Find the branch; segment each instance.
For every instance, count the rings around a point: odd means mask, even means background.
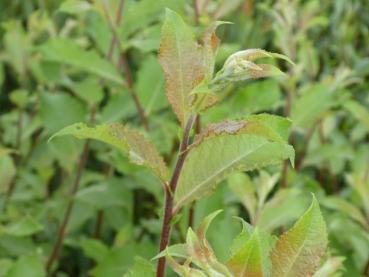
[[[125,72],[127,80],[129,92],[133,100],[141,122],[143,125],[146,131],[150,130],[149,129],[149,126],[147,118],[144,110],[136,93],[133,88],[133,79],[131,70],[127,61],[127,59],[126,54],[122,52],[120,55],[120,63],[122,66]],[[120,67],[119,64],[118,67]]]
[[[120,44],[117,29],[116,27],[118,26],[120,21],[120,16],[119,21],[114,24],[112,18],[109,16],[108,9],[105,2],[103,2],[103,6],[112,34],[112,45],[116,45],[121,53],[120,53],[119,57],[119,61],[116,66],[117,70],[120,71],[121,69],[121,65],[123,66],[124,72],[126,76],[129,92],[133,100],[141,122],[143,125],[146,131],[150,130],[149,129],[148,121],[141,103],[137,95],[133,89],[133,80],[132,73],[128,64],[126,56]],[[118,9],[123,9],[124,0],[121,0]]]

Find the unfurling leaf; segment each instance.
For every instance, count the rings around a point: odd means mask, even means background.
[[[204,52],[203,56],[206,73],[205,72],[206,79],[210,80],[213,76],[215,64],[215,60],[218,49],[219,43],[220,41],[215,32],[218,26],[222,25],[223,24],[231,24],[230,22],[218,21],[211,23],[210,25],[205,31],[201,39],[201,43],[203,48],[203,52]]]
[[[316,271],[320,264],[321,258],[325,254],[328,242],[327,237],[326,226],[317,201],[314,196],[310,207],[300,219],[295,224],[292,228],[281,236],[277,242],[272,252],[271,258],[272,260],[272,277],[282,277],[286,276],[295,277],[301,277],[312,276]]]
[[[279,68],[273,65],[269,64],[257,64],[253,62],[256,60],[262,58],[275,58],[282,59],[292,64],[294,63],[286,56],[280,54],[268,52],[264,50],[260,49],[248,49],[246,50],[240,51],[233,54],[228,58],[224,64],[223,68],[217,73],[215,77],[212,81],[211,87],[216,91],[221,90],[229,84],[233,82],[244,81],[244,80],[275,76],[282,75],[284,74]]]
[[[131,161],[132,162],[139,165],[144,165],[151,169],[158,177],[164,181],[167,179],[168,171],[166,166],[162,158],[152,143],[146,140],[142,134],[130,127],[117,124],[104,124],[93,127],[89,127],[82,123],[77,123],[72,125],[65,127],[50,138],[51,139],[57,136],[72,135],[80,139],[95,139],[116,147],[122,151],[128,154]]]
[[[182,172],[180,176],[175,194],[175,201],[177,209],[185,204],[200,198],[207,194],[222,180],[235,171],[247,171],[278,163],[285,159],[289,159],[293,162],[294,154],[293,147],[285,143],[271,141],[264,137],[248,134],[223,134],[210,137],[205,140],[191,149],[184,164]]]
[[[206,239],[206,232],[213,219],[222,211],[218,210],[205,217],[195,233],[190,227],[188,230],[185,244],[178,244],[168,247],[156,256],[155,259],[166,256],[171,267],[181,276],[187,276],[191,277],[196,276],[216,276],[233,277],[232,275],[225,265],[218,261],[213,250]],[[182,265],[176,262],[172,257],[178,257],[186,259],[185,263]],[[191,263],[195,264],[199,269],[196,269],[190,266]]]
[[[219,262],[213,250],[208,242],[206,238],[206,233],[209,226],[214,219],[222,210],[218,210],[205,217],[203,220],[196,232],[196,234],[190,227],[187,233],[186,241],[188,254],[192,261],[194,263],[201,268],[207,273],[211,276],[231,276],[230,272],[225,265]]]
[[[192,32],[179,15],[173,11],[167,9],[164,23],[162,27],[159,55],[159,60],[165,74],[166,84],[166,91],[168,99],[179,121],[184,125],[189,115],[193,96],[189,93],[204,79],[204,67],[202,57],[202,52],[200,47],[196,41]]]

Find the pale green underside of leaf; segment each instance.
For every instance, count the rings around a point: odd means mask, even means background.
[[[58,39],[53,39],[42,45],[40,48],[41,51],[45,60],[50,61],[66,64],[96,75],[101,78],[114,82],[118,84],[122,84],[125,82],[121,76],[116,70],[114,66],[106,60],[100,57],[97,53],[92,50],[88,51],[83,49],[72,41],[70,40],[56,38]]]
[[[210,138],[206,140],[197,146],[191,149],[184,164],[182,172],[179,179],[175,195],[175,202],[178,207],[202,197],[212,190],[214,186],[225,178],[231,173],[235,171],[247,171],[278,163],[283,160],[288,158],[293,160],[294,156],[294,151],[292,147],[284,143],[274,142],[270,142],[265,138],[253,135],[243,134],[238,135],[222,135]]]
[[[152,170],[161,180],[166,180],[168,173],[167,168],[162,158],[157,151],[154,145],[148,141],[137,131],[129,127],[118,124],[104,124],[93,127],[89,127],[83,123],[77,123],[72,125],[65,127],[50,138],[51,139],[57,136],[72,135],[80,139],[93,139],[101,141],[113,146],[126,153],[129,155],[130,161],[136,164],[146,166]]]
[[[311,206],[299,220],[295,224],[292,228],[280,237],[272,252],[271,258],[272,260],[272,277],[282,277],[286,276],[293,277],[301,277],[312,276],[316,271],[320,263],[322,257],[325,253],[328,241],[327,239],[326,226],[324,220],[320,211],[318,203],[314,196]]]
[[[196,41],[192,32],[179,15],[173,11],[167,9],[164,23],[162,27],[159,55],[159,60],[165,74],[166,84],[166,91],[168,99],[179,121],[184,125],[189,114],[192,96],[190,94],[193,88],[202,81],[204,74],[204,68],[202,58],[202,53],[200,48]]]

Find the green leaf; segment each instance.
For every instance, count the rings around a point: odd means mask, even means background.
[[[292,108],[291,114],[291,118],[294,126],[297,126],[304,129],[308,128],[318,120],[323,114],[337,103],[338,93],[341,93],[343,91],[338,91],[330,88],[323,84],[318,83],[311,85],[304,89],[303,93],[295,102]]]
[[[228,178],[228,184],[235,196],[241,200],[242,205],[246,208],[248,213],[250,217],[251,222],[254,223],[255,219],[256,212],[257,206],[256,192],[253,184],[249,176],[243,173],[235,173]]]
[[[168,247],[153,258],[151,259],[154,260],[159,259],[159,258],[168,256],[175,257],[185,258],[188,256],[187,252],[187,248],[186,244],[176,244],[174,245],[168,246]]]
[[[63,92],[59,92],[54,94],[50,93],[45,93],[41,95],[41,101],[40,114],[43,124],[48,132],[51,133],[55,132],[66,126],[77,122],[84,121],[87,113],[86,108],[82,102]]]
[[[93,259],[94,261],[99,262],[101,261],[108,255],[109,251],[108,247],[100,241],[95,239],[83,239],[80,244],[81,247],[83,251],[86,256]]]
[[[209,80],[213,77],[213,73],[215,65],[215,60],[219,45],[220,41],[215,32],[218,26],[222,25],[223,24],[231,24],[230,22],[218,21],[211,23],[207,28],[202,36],[201,41],[201,45],[202,43],[204,54],[203,52],[204,63],[206,70],[206,79],[210,79]]]
[[[155,275],[155,268],[150,262],[145,259],[138,256],[136,257],[135,258],[135,262],[134,264],[128,272],[123,275],[123,277],[150,277],[150,276],[154,277]]]
[[[6,31],[6,32],[3,38],[3,44],[6,51],[6,57],[17,73],[21,75],[21,77],[25,77],[27,62],[28,58],[27,58],[30,45],[30,42],[26,33],[24,30],[20,21],[13,20],[9,20],[8,22],[2,24],[2,26]]]
[[[96,77],[91,77],[91,76],[86,78],[79,82],[76,82],[71,85],[71,89],[73,90],[76,95],[91,105],[99,103],[102,99],[103,97],[103,93],[100,82],[99,81]]]
[[[183,126],[188,118],[193,96],[190,95],[191,91],[204,79],[204,70],[202,58],[202,53],[196,41],[192,32],[179,15],[173,11],[167,9],[164,23],[162,27],[159,55],[159,60],[165,74],[166,84],[166,91],[168,99],[178,119]]]
[[[79,190],[76,196],[76,200],[89,204],[98,210],[101,210],[108,207],[127,207],[126,199],[131,196],[131,191],[127,187],[120,184],[119,179],[109,178],[110,179],[101,184],[93,185],[83,188]]]
[[[355,101],[352,100],[345,103],[344,107],[351,112],[354,117],[358,120],[367,128],[367,129],[369,133],[369,110],[364,106]]]
[[[266,138],[272,141],[279,142],[287,142],[289,132],[288,132],[291,122],[287,119],[282,117],[266,114],[260,114],[256,115],[251,115],[246,117],[242,120],[228,120],[218,123],[208,124],[200,134],[196,136],[195,140],[195,144],[199,144],[204,140],[210,137],[217,136],[223,134],[249,134],[261,136]]]
[[[301,191],[295,188],[291,188],[287,189],[278,190],[274,196],[268,201],[264,204],[259,214],[257,222],[258,227],[262,230],[267,231],[272,231],[279,227],[282,227],[294,220],[296,220],[306,209],[309,203],[308,202],[301,192]]]
[[[367,216],[369,217],[369,188],[367,180],[363,180],[363,179],[360,175],[362,174],[348,174],[346,177],[349,185],[359,194],[364,210]]]
[[[84,71],[94,74],[99,77],[116,83],[121,85],[125,83],[122,77],[111,63],[106,60],[102,58],[93,50],[85,50],[70,40],[56,38],[58,39],[51,39],[41,46],[40,45],[40,50],[43,55],[44,60],[62,63],[72,66]]]
[[[19,90],[12,91],[10,95],[10,98],[11,102],[18,106],[18,107],[23,108],[27,105],[29,95],[27,90],[21,89],[17,89]]]
[[[76,14],[78,15],[79,14],[87,11],[91,9],[92,7],[92,6],[89,2],[85,1],[77,0],[67,0],[60,5],[59,10],[60,11],[65,13]]]
[[[1,148],[0,146],[0,158],[2,158],[2,157],[12,153],[16,152],[15,150],[8,148]]]
[[[152,170],[163,181],[167,179],[168,171],[163,159],[157,151],[154,145],[150,142],[146,140],[144,136],[137,131],[128,126],[124,126],[119,124],[104,124],[93,127],[89,127],[83,123],[76,123],[61,130],[52,136],[50,140],[55,137],[67,135],[72,135],[80,139],[93,139],[101,141],[113,146],[129,155],[130,161],[133,163],[146,166]]]
[[[175,194],[175,201],[177,209],[185,204],[200,198],[209,193],[214,187],[217,184],[235,171],[247,171],[257,169],[269,165],[277,164],[283,160],[289,158],[293,164],[294,154],[293,147],[283,143],[270,141],[266,138],[248,134],[223,134],[210,137],[205,140],[191,149],[186,159],[180,176]]]
[[[14,264],[10,269],[7,274],[6,276],[9,277],[22,277],[26,276],[29,277],[41,277],[46,276],[46,273],[44,269],[44,265],[42,261],[36,256],[21,256]]]
[[[191,261],[197,265],[206,272],[209,276],[220,274],[220,276],[232,276],[226,266],[219,262],[213,250],[209,244],[206,238],[206,233],[210,224],[214,219],[222,210],[217,210],[204,218],[195,234],[191,228],[188,229],[186,240],[188,254]]]
[[[5,233],[10,235],[22,237],[23,236],[28,236],[39,232],[43,230],[43,226],[40,224],[34,219],[29,216],[26,216],[18,221],[11,224],[5,227],[4,230]]]
[[[327,197],[321,204],[327,208],[335,210],[341,213],[345,214],[350,217],[355,221],[365,228],[369,228],[366,219],[364,215],[360,210],[360,209],[346,200],[342,198],[331,196],[332,197]]]
[[[322,258],[326,251],[328,242],[325,222],[320,211],[318,201],[314,198],[310,207],[305,213],[295,224],[292,228],[281,236],[273,249],[271,257],[272,261],[272,276],[278,277],[289,276],[297,277],[310,276],[314,274],[319,266]]]
[[[135,83],[135,91],[140,99],[146,115],[149,115],[153,112],[157,111],[162,108],[167,107],[168,103],[163,92],[164,88],[164,77],[159,64],[156,58],[152,55],[149,55],[143,62],[137,74],[137,80]]]

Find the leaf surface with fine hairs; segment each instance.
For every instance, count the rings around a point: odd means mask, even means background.
[[[310,207],[300,219],[296,222],[294,226],[280,237],[272,251],[271,260],[272,258],[272,277],[282,277],[287,276],[292,277],[301,277],[312,276],[316,271],[320,264],[321,259],[325,252],[328,244],[326,226],[317,201],[314,197]]]
[[[190,93],[204,78],[204,67],[202,59],[202,52],[200,47],[197,43],[192,32],[179,15],[173,11],[167,9],[164,23],[162,27],[159,54],[159,60],[165,74],[166,84],[166,91],[168,99],[178,119],[183,126],[188,118],[193,97]]]
[[[235,171],[247,171],[278,163],[283,160],[288,158],[292,161],[294,157],[294,152],[293,147],[285,143],[271,141],[264,137],[250,134],[223,134],[208,138],[192,148],[189,153],[185,162],[180,176],[175,194],[176,209],[185,204],[200,198],[209,193],[214,187],[218,183],[227,177],[231,173]]]

